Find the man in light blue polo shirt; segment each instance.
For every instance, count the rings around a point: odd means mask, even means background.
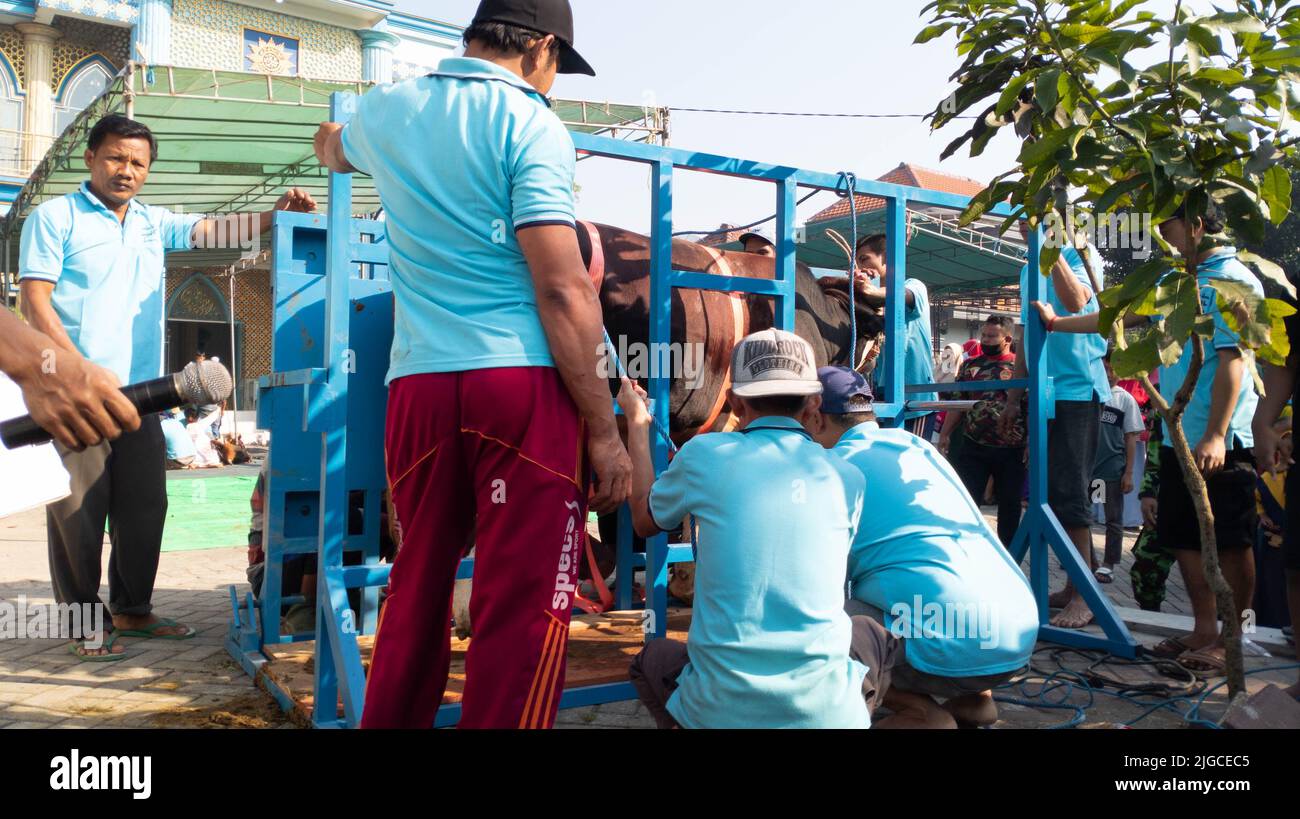
[[[1214,320],[1214,334],[1205,348],[1204,361],[1181,423],[1196,466],[1203,475],[1214,522],[1216,544],[1224,577],[1232,589],[1237,607],[1244,612],[1252,603],[1255,584],[1254,540],[1258,526],[1251,419],[1259,402],[1250,373],[1252,353],[1241,348],[1239,335],[1231,329],[1221,311],[1215,281],[1230,283],[1256,300],[1265,298],[1259,279],[1236,258],[1237,251],[1221,238],[1226,223],[1218,204],[1210,203],[1203,215],[1187,218],[1185,203],[1173,217],[1159,225],[1160,234],[1184,259],[1197,258],[1196,275],[1202,312]],[[1157,540],[1176,555],[1193,610],[1193,631],[1167,639],[1153,650],[1157,656],[1174,659],[1196,673],[1223,673],[1226,652],[1220,636],[1215,598],[1204,573],[1198,515],[1172,447],[1162,447],[1156,520]],[[1052,334],[1098,333],[1095,316],[1060,317],[1050,304],[1034,304]],[[1186,342],[1178,362],[1160,368],[1160,391],[1165,400],[1172,402],[1187,374],[1194,348]],[[1130,311],[1123,319],[1128,327],[1147,323],[1161,317],[1139,316]]]
[[[573,47],[573,17],[567,0],[483,0],[465,34],[465,57],[445,59],[431,75],[373,89],[363,96],[347,126],[325,122],[316,136],[316,155],[331,171],[370,173],[384,206],[396,309],[390,362],[386,451],[390,491],[405,537],[393,571],[369,676],[362,728],[431,727],[443,697],[451,648],[447,617],[458,562],[469,538],[476,547],[472,609],[474,639],[469,650],[461,727],[550,728],[564,687],[564,661],[577,567],[575,547],[586,521],[589,477],[597,476],[591,507],[609,512],[626,498],[630,469],[599,362],[603,348],[599,300],[584,269],[575,230],[573,142],[546,99],[558,73],[594,73]]]
[[[732,352],[730,405],[742,424],[740,431],[697,436],[683,446],[664,473],[655,480],[649,442],[650,417],[638,388],[626,381],[618,399],[626,417],[634,471],[631,506],[636,533],[646,537],[677,526],[688,513],[699,522],[693,614],[687,644],[665,639],[650,641],[632,664],[630,677],[660,727],[713,728],[867,728],[871,723],[870,711],[887,689],[895,642],[870,618],[852,619],[843,611],[846,561],[862,510],[863,477],[816,444],[803,425],[818,410],[820,389],[811,346],[795,334],[772,329],[744,337]]]
[[[1100,427],[1100,409],[1111,393],[1103,362],[1107,347],[1104,339],[1096,335],[1048,334],[1044,377],[1051,379],[1048,430],[1048,503],[1085,563],[1095,570],[1091,537],[1092,509],[1090,491]],[[1100,309],[1083,259],[1072,246],[1064,246],[1044,287],[1048,301],[1062,316],[1092,315]],[[1092,621],[1092,611],[1068,579],[1064,589],[1049,596],[1049,606],[1063,608],[1050,620],[1052,625],[1067,628],[1080,628]],[[1010,430],[1020,416],[1023,389],[1008,390],[1008,408],[1000,419],[1001,429]],[[1027,294],[1030,274],[1038,271],[1037,263],[1026,264],[1021,270],[1022,328],[1029,317]],[[1017,345],[1016,379],[1027,377],[1024,343]],[[1021,236],[1028,237],[1028,222],[1020,221]],[[1098,265],[1099,254],[1090,247],[1090,258]]]
[[[880,429],[873,418],[871,389],[863,376],[845,367],[823,367],[818,371],[823,388],[821,410],[809,428],[816,440],[855,467],[866,479],[868,503],[849,554],[848,571],[852,597],[847,611],[879,618],[903,644],[902,657],[894,664],[887,707],[895,708],[893,699],[903,694],[943,698],[946,714],[934,707],[928,727],[954,727],[953,719],[965,724],[990,725],[998,718],[990,690],[1005,682],[1029,662],[1038,632],[1037,606],[1026,580],[985,520],[955,471],[935,447],[902,429]]]
[[[122,384],[146,381],[163,375],[165,251],[196,246],[213,247],[227,231],[217,221],[140,203],[136,198],[157,155],[157,142],[145,124],[111,114],[91,129],[84,158],[91,176],[78,190],[42,204],[28,215],[22,231],[19,270],[24,311],[33,327],[49,336],[59,348],[110,370]],[[76,452],[60,445],[60,453],[72,480],[72,495],[46,508],[54,596],[61,603],[98,604],[103,536],[107,519],[112,547],[109,570],[112,634],[84,634],[69,647],[81,661],[123,660],[122,646],[112,644],[118,635],[181,640],[195,635],[194,629],[153,614],[151,600],[159,558],[166,508],[164,444],[159,417],[145,416],[137,430]],[[303,191],[294,189],[280,198],[275,209],[312,210],[316,203]],[[259,233],[271,229],[270,213],[257,215]]]
[[[907,278],[904,282],[904,311],[905,329],[903,370],[904,386],[933,383],[934,352],[932,342],[930,312],[927,287],[919,279]],[[887,239],[885,234],[877,234],[860,239],[857,251],[859,273],[854,277],[859,295],[873,306],[882,307],[886,302],[888,278],[886,274]],[[928,410],[907,412],[904,416],[906,430],[928,440],[933,430],[934,413]],[[919,393],[906,396],[908,401],[933,401],[937,399],[937,393]],[[877,365],[874,374],[878,386],[884,373],[884,367]],[[872,279],[878,281],[879,285],[871,284]]]

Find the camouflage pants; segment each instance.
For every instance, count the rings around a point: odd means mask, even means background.
[[[1134,597],[1141,609],[1151,611],[1159,611],[1166,595],[1166,582],[1172,567],[1176,561],[1173,551],[1162,547],[1157,539],[1154,527],[1143,525],[1133,548],[1134,560],[1130,570],[1130,575]]]

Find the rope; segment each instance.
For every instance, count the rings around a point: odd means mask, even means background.
[[[851,216],[851,232],[854,257],[849,267],[849,315],[850,325],[849,360],[850,366],[857,360],[856,349],[857,338],[856,327],[856,281],[855,277],[858,236],[856,201],[856,175],[850,172],[840,171],[835,193],[841,198],[848,197]]]

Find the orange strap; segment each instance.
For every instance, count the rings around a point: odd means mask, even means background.
[[[696,434],[703,434],[709,432],[720,416],[726,402],[727,392],[731,384],[730,366],[724,373],[724,379],[707,420],[697,429]],[[745,336],[746,322],[746,313],[742,296],[734,293],[727,293],[732,308],[733,322],[733,331],[732,346],[737,343]],[[735,275],[722,253],[711,247],[703,247],[713,257],[715,265],[719,267],[721,275],[730,276]]]
[[[602,613],[609,610],[613,604],[614,598],[605,581],[594,556],[590,534],[586,532],[586,553],[591,574],[591,581],[597,592],[599,600],[595,601],[588,600],[579,594],[575,595],[575,605],[587,613]]]
[[[587,271],[598,297],[602,290],[605,271],[605,261],[602,244],[598,230],[593,224],[585,221],[580,221],[577,223],[584,228],[589,236],[591,247],[591,256]]]

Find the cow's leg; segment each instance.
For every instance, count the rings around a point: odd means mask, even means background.
[[[470,618],[470,602],[472,590],[472,579],[463,579],[455,581],[452,608],[452,615],[454,622],[454,633],[458,639],[464,640],[472,637],[472,622]],[[472,547],[468,555],[473,557],[474,553]]]

